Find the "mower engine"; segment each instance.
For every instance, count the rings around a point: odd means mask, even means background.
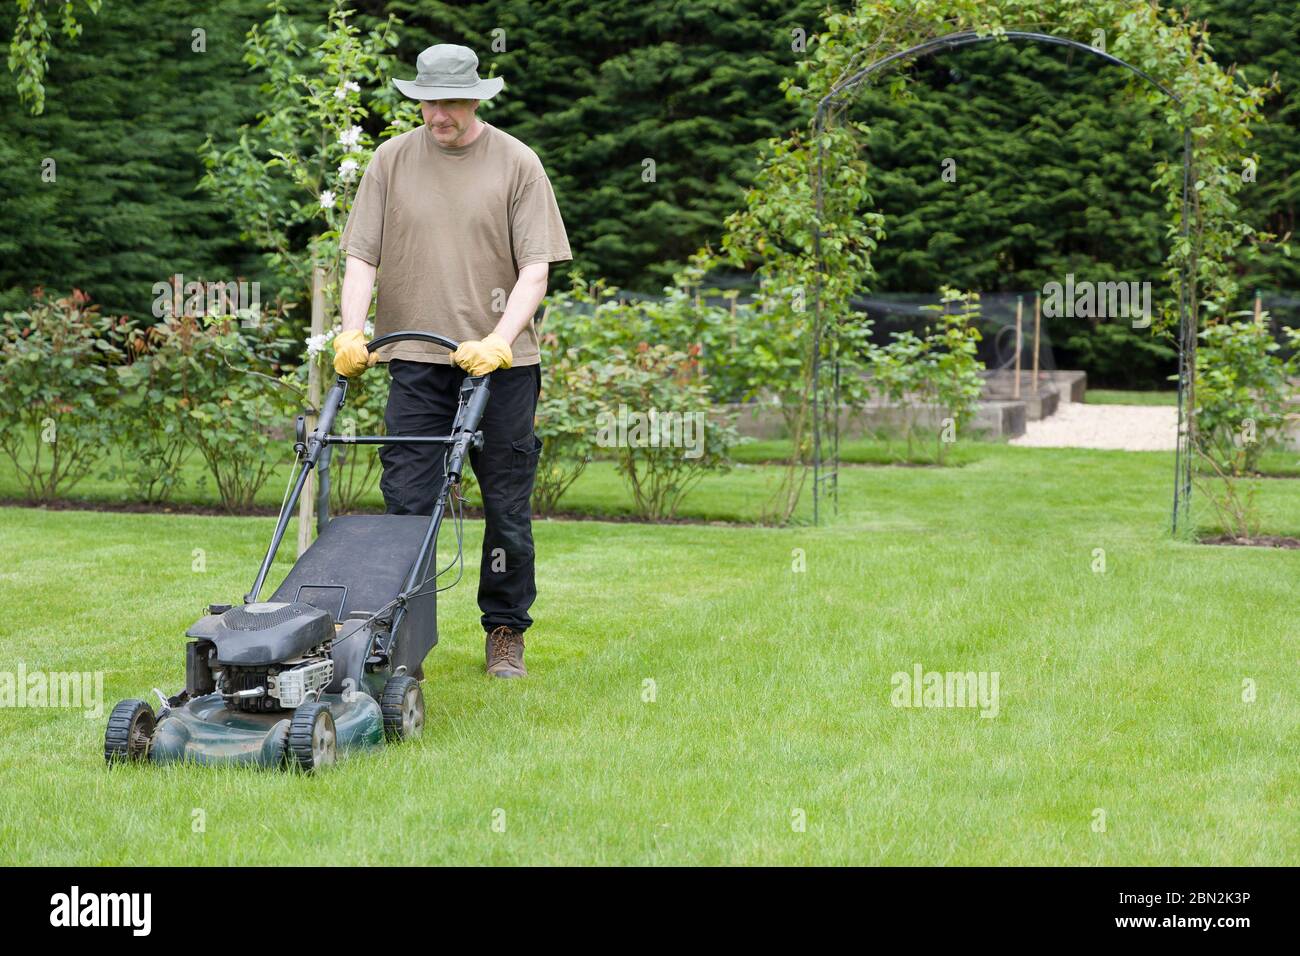
[[[301,602],[280,603],[258,602],[230,608],[220,615],[209,642],[197,642],[196,655],[207,662],[213,689],[221,693],[229,708],[247,712],[263,712],[293,709],[308,701],[318,699],[333,680],[334,664],[330,654],[336,627],[329,612]]]
[[[276,666],[250,668],[230,665],[218,672],[216,687],[232,709],[255,712],[294,709],[306,701],[316,699],[333,680],[333,662],[325,656],[314,657],[286,663],[283,669]]]

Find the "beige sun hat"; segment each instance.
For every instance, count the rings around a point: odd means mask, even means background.
[[[477,55],[468,47],[451,44],[438,44],[425,49],[417,59],[417,77],[413,80],[393,79],[393,83],[407,97],[418,100],[457,99],[486,100],[500,92],[504,85],[503,77],[480,79],[477,72],[479,61]]]

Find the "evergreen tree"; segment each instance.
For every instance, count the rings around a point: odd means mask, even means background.
[[[1279,243],[1261,249],[1259,257],[1242,265],[1243,287],[1300,289],[1300,247],[1290,256],[1279,241],[1296,231],[1300,191],[1300,82],[1294,66],[1300,61],[1300,23],[1294,7],[1265,0],[1198,0],[1190,5],[1193,11],[1210,23],[1211,43],[1218,61],[1247,70],[1252,81],[1258,84],[1276,72],[1281,80],[1281,88],[1265,107],[1269,123],[1258,131],[1252,147],[1261,159],[1253,174],[1256,183],[1240,192],[1241,201],[1254,226],[1277,235]]]
[[[794,28],[811,33],[820,27],[822,3],[761,0],[700,0],[688,4],[663,0],[554,0],[543,5],[523,0],[453,4],[395,0],[385,6],[404,22],[403,59],[412,65],[420,49],[437,42],[463,43],[478,52],[482,69],[506,77],[506,89],[481,115],[535,148],[551,176],[569,232],[576,266],[620,284],[652,292],[703,243],[717,243],[723,217],[736,207],[755,170],[759,143],[804,120],[791,111],[780,94],[779,81],[795,67]]]
[[[1065,48],[1010,43],[959,48],[917,63],[908,95],[901,101],[888,93],[888,79],[862,93],[851,115],[873,125],[868,151],[875,165],[872,187],[878,209],[885,213],[888,237],[874,256],[878,291],[930,292],[945,284],[982,292],[1029,291],[1073,273],[1078,280],[1151,282],[1155,298],[1165,286],[1163,263],[1168,250],[1168,217],[1161,198],[1149,189],[1153,166],[1160,160],[1181,161],[1181,134],[1167,126],[1162,112],[1123,94],[1133,75],[1095,57]],[[1126,320],[1063,318],[1045,322],[1059,365],[1088,368],[1097,384],[1159,386],[1172,367],[1174,352]]]
[[[154,0],[146,5],[106,3],[76,44],[60,47],[48,66],[44,114],[34,117],[20,105],[13,83],[0,84],[0,303],[12,307],[33,284],[84,289],[109,312],[150,315],[153,285],[179,271],[189,278],[230,279],[256,273],[258,260],[242,244],[222,211],[194,188],[203,171],[196,149],[208,133],[234,127],[253,112],[256,97],[240,61],[244,33],[261,10],[256,0],[219,0],[198,12],[183,0]]]
[[[700,245],[713,242],[753,176],[760,142],[812,119],[794,113],[778,87],[799,61],[795,29],[817,33],[825,10],[821,0],[701,0],[697,2],[606,0],[356,1],[360,24],[395,13],[403,22],[400,58],[411,76],[418,51],[435,42],[462,42],[479,52],[483,72],[507,77],[506,93],[485,105],[482,116],[536,148],[551,175],[569,228],[578,267],[628,288],[651,292]],[[1010,44],[953,50],[915,65],[912,97],[900,103],[881,90],[864,91],[852,113],[875,128],[869,147],[875,204],[887,215],[889,236],[875,257],[877,290],[931,292],[944,282],[981,291],[1030,290],[1071,271],[1081,278],[1159,281],[1167,246],[1167,214],[1147,187],[1152,162],[1178,158],[1179,134],[1158,114],[1122,95],[1128,74],[1076,51]],[[85,288],[109,311],[148,315],[154,284],[179,271],[192,278],[260,278],[265,300],[276,291],[259,255],[212,199],[194,188],[203,172],[196,149],[210,134],[219,145],[257,112],[259,92],[241,59],[246,30],[267,16],[264,0],[216,0],[198,10],[180,0],[150,0],[141,4],[105,4],[75,43],[57,44],[49,62],[45,114],[32,118],[10,79],[0,91],[0,305],[14,305],[32,284]],[[1256,226],[1284,235],[1294,228],[1299,182],[1296,86],[1286,81],[1300,44],[1300,30],[1288,11],[1263,0],[1197,0],[1192,7],[1210,20],[1217,55],[1258,74],[1281,71],[1284,84],[1256,141],[1258,185],[1241,194]],[[1105,379],[1161,381],[1161,360],[1139,348],[1131,330],[1075,324],[1051,328],[1060,361],[1082,364]],[[1275,246],[1242,267],[1248,285],[1289,288],[1300,284],[1300,264]],[[325,21],[328,0],[294,0],[290,7],[309,26]],[[7,43],[16,18],[0,16],[0,42]],[[955,159],[956,182],[942,179],[943,160]],[[205,29],[206,53],[192,50],[198,28]]]

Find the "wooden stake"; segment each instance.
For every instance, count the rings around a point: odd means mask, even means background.
[[[1021,395],[1021,362],[1022,340],[1023,300],[1023,296],[1017,296],[1016,322],[1015,351],[1015,377],[1013,389],[1013,399],[1019,399]]]
[[[311,544],[313,527],[315,523],[315,488],[316,476],[313,470],[309,475],[299,501],[298,518],[298,556],[302,555]],[[325,308],[324,271],[319,265],[314,265],[312,276],[311,337],[317,337],[323,334]],[[309,435],[315,429],[317,417],[315,413],[321,405],[321,381],[319,356],[309,357],[308,386],[308,397],[311,410],[306,417],[306,430]]]
[[[1254,317],[1257,325],[1263,325],[1262,298],[1259,290],[1255,289],[1254,312]]]
[[[1033,385],[1036,394],[1039,389],[1040,357],[1040,334],[1041,304],[1040,293],[1036,291],[1035,296],[1034,323],[1033,364]]]

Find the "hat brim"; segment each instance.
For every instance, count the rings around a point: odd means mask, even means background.
[[[504,88],[504,79],[500,77],[481,79],[476,85],[466,87],[427,86],[419,85],[416,81],[393,78],[392,83],[407,97],[416,100],[464,99],[487,100],[499,93]]]

